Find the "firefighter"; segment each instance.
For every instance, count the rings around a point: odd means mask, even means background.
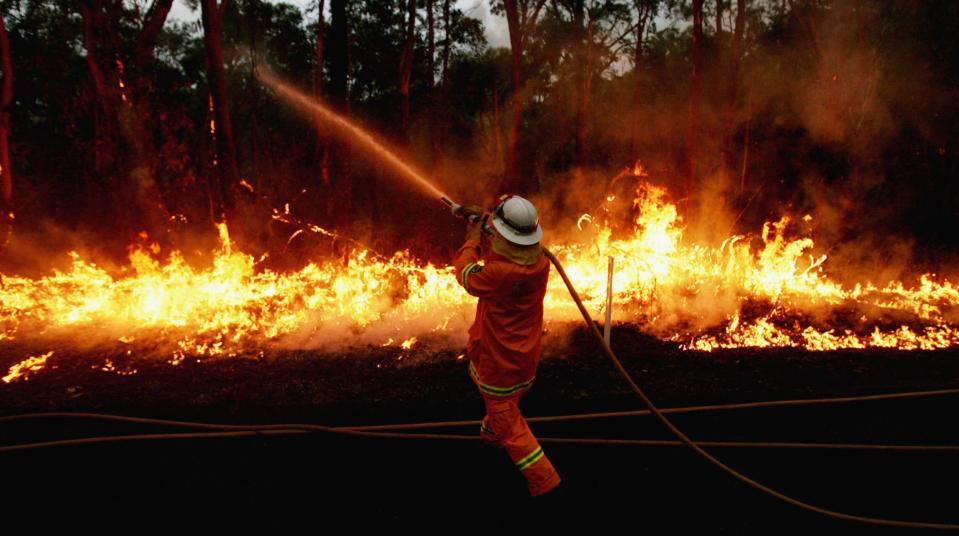
[[[466,241],[457,252],[453,263],[460,283],[469,294],[479,298],[475,320],[469,331],[467,350],[470,375],[485,402],[486,413],[480,428],[481,438],[488,444],[503,448],[526,479],[531,496],[543,495],[560,484],[560,477],[538,443],[520,412],[519,400],[532,385],[540,356],[543,321],[543,304],[550,267],[548,259],[541,252],[540,241],[543,234],[535,207],[528,200],[515,195],[501,197],[491,215],[476,206],[459,207],[470,222],[470,215],[481,216],[468,224]],[[484,239],[484,228],[491,235]]]

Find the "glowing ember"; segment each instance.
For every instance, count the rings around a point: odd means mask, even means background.
[[[38,371],[44,368],[48,358],[55,352],[51,351],[41,355],[29,357],[22,361],[12,366],[9,370],[8,374],[1,379],[7,384],[16,379],[27,379],[29,376],[29,372],[33,372]]]
[[[175,365],[190,357],[227,357],[274,348],[310,348],[347,344],[392,346],[397,339],[408,350],[427,334],[451,337],[460,345],[475,312],[475,301],[460,288],[450,268],[421,263],[404,251],[385,258],[358,248],[348,259],[312,263],[292,273],[256,270],[253,256],[234,250],[225,225],[220,227],[220,245],[209,268],[190,267],[177,252],[161,262],[149,248],[132,252],[129,266],[119,273],[110,272],[73,254],[72,269],[38,279],[3,275],[0,291],[0,340],[4,344],[39,346],[58,344],[117,347],[118,341],[131,356],[158,355]],[[959,346],[956,318],[959,288],[928,273],[914,287],[895,281],[880,287],[865,282],[846,289],[825,275],[826,256],[813,254],[814,243],[809,237],[789,238],[790,218],[765,224],[759,236],[732,236],[717,248],[685,242],[681,218],[662,188],[642,183],[634,201],[638,213],[631,234],[616,238],[600,217],[581,217],[570,241],[549,246],[563,263],[589,309],[598,314],[605,305],[607,256],[615,257],[614,297],[619,318],[661,338],[678,342],[684,349],[704,351],[740,347],[797,347],[813,350],[860,348],[938,349]],[[551,282],[545,311],[549,322],[578,322],[578,313],[559,280]],[[3,379],[6,383],[42,368],[52,351],[14,364]]]

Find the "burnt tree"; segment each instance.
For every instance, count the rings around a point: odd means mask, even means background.
[[[416,0],[407,0],[407,8],[404,44],[399,63],[399,92],[401,96],[401,135],[404,143],[409,143],[410,111],[410,90],[412,75],[415,38]]]
[[[437,164],[442,157],[442,153],[440,140],[445,140],[449,131],[450,121],[450,115],[451,79],[449,75],[449,65],[453,39],[451,32],[451,0],[443,0],[442,16],[444,33],[440,55],[440,65],[441,73],[439,83],[439,96],[436,90],[437,83],[435,77],[432,79],[431,92],[432,98],[430,99],[434,106],[434,111],[431,115],[431,143],[433,158],[433,165]],[[436,70],[435,49],[431,61],[433,65],[432,74]],[[432,7],[434,0],[429,0]]]
[[[523,57],[525,46],[530,32],[534,27],[546,0],[502,0],[507,20],[511,50],[511,60],[512,100],[505,175],[499,191],[526,193],[532,189],[532,180],[519,169],[523,156],[524,145],[521,133],[524,93]]]
[[[348,89],[349,61],[349,35],[346,0],[331,0],[331,24],[328,44],[330,75],[329,100],[335,111],[345,116],[350,115],[350,101]],[[333,138],[330,142],[330,187],[327,196],[327,218],[341,236],[348,237],[353,219],[353,188],[351,174],[349,145],[341,139]]]
[[[315,36],[315,58],[313,82],[314,99],[319,102],[323,102],[324,94],[324,80],[323,75],[324,55],[325,21],[324,14],[325,0],[319,0],[318,9],[318,18]],[[317,140],[315,150],[315,160],[317,167],[320,171],[320,182],[325,186],[329,186],[329,145],[326,139],[326,127],[322,115],[318,113],[315,120],[315,126]]]
[[[692,70],[688,106],[688,116],[685,145],[686,153],[686,181],[685,194],[688,200],[692,197],[697,186],[697,159],[699,139],[699,114],[702,79],[703,0],[693,0],[692,62]]]
[[[434,0],[426,0],[427,20],[427,101],[430,107],[430,112],[428,118],[428,128],[430,151],[430,160],[434,164],[439,160],[440,148],[437,134],[438,130],[437,121],[439,103],[435,95],[435,62],[436,48],[435,31]]]
[[[715,23],[715,33],[717,42],[722,42],[723,24],[723,18],[725,7],[724,0],[716,0]]]
[[[240,181],[230,111],[221,40],[221,6],[214,0],[201,0],[201,15],[203,27],[207,69],[207,74],[214,119],[213,133],[216,139],[216,156],[214,173],[217,183],[216,193],[218,197],[215,204],[217,212],[214,216],[219,222],[228,222],[234,217],[234,191]]]
[[[739,74],[744,48],[745,18],[746,4],[745,0],[737,0],[735,24],[728,59],[727,78],[725,92],[726,107],[725,116],[725,121],[722,144],[721,165],[725,168],[731,167],[732,163],[731,152],[732,139],[736,125],[737,108],[739,104],[740,83]],[[744,188],[744,176],[740,176],[739,194],[742,195]]]
[[[2,93],[0,93],[0,212],[0,248],[6,243],[11,232],[14,215],[13,198],[13,182],[8,140],[10,125],[10,118],[9,109],[13,99],[13,75],[9,40],[4,21],[4,14],[0,12],[0,69],[2,76]]]
[[[450,86],[450,79],[448,71],[452,42],[451,33],[451,17],[450,6],[451,0],[444,0],[443,12],[444,26],[445,33],[444,38],[442,58],[442,84],[445,94]]]
[[[657,9],[657,1],[651,2],[647,0],[634,0],[634,7],[636,15],[635,37],[633,83],[632,107],[633,111],[633,119],[631,123],[631,154],[634,158],[638,155],[639,147],[640,122],[639,117],[643,102],[643,95],[642,84],[645,70],[644,41],[648,21]]]
[[[156,43],[174,0],[157,0],[152,3],[131,48],[122,43],[118,31],[123,13],[122,3],[85,0],[79,4],[83,19],[83,33],[86,60],[98,101],[95,125],[94,171],[112,187],[114,208],[122,226],[132,239],[141,231],[162,237],[169,215],[157,184],[156,178],[158,167],[152,117],[153,66]]]
[[[576,42],[574,46],[574,78],[578,93],[576,112],[575,131],[575,153],[574,164],[580,166],[584,164],[586,153],[589,105],[591,92],[592,74],[591,56],[592,50],[592,13],[588,13],[584,0],[575,0],[572,7],[573,13],[573,28],[576,35]]]

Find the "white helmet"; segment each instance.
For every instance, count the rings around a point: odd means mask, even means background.
[[[537,243],[542,239],[543,231],[539,224],[537,211],[531,202],[521,197],[513,195],[505,197],[495,209],[492,216],[493,225],[500,234],[508,241],[519,245],[532,245]]]

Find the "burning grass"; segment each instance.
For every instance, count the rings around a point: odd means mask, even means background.
[[[8,350],[31,348],[11,365],[2,380],[10,382],[41,370],[56,347],[88,349],[120,345],[130,354],[164,359],[174,366],[191,357],[233,357],[278,350],[322,348],[345,345],[395,346],[407,350],[425,337],[459,346],[473,315],[474,300],[459,287],[451,268],[421,262],[402,251],[387,258],[359,248],[346,260],[316,261],[292,273],[258,269],[254,256],[235,250],[226,227],[220,226],[220,244],[209,267],[191,267],[178,252],[160,260],[152,250],[134,250],[127,268],[112,273],[74,254],[72,269],[36,279],[4,275],[0,289],[0,344]],[[637,324],[646,332],[690,350],[748,347],[798,347],[810,350],[853,348],[943,349],[959,346],[956,309],[959,291],[952,283],[925,273],[911,286],[898,280],[879,286],[864,281],[849,289],[827,277],[827,255],[815,255],[811,237],[792,237],[789,216],[767,223],[757,236],[731,236],[717,248],[686,241],[682,219],[664,189],[641,181],[633,205],[636,217],[627,233],[614,233],[610,222],[597,215],[582,218],[568,242],[547,244],[559,257],[590,310],[597,314],[604,308],[606,257],[612,256],[617,264],[613,284],[617,320]],[[578,321],[578,314],[561,284],[553,282],[545,301],[548,326]],[[102,366],[127,371],[112,361]]]

